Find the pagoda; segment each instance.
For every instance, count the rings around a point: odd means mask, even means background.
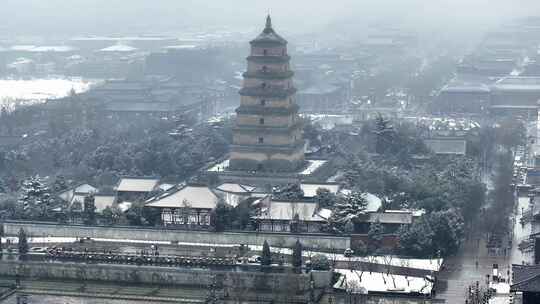
[[[235,171],[280,172],[296,172],[304,163],[304,142],[302,136],[302,124],[298,114],[299,108],[295,101],[296,89],[293,84],[292,78],[294,74],[290,69],[290,57],[287,52],[287,41],[275,32],[272,26],[270,15],[266,20],[266,25],[261,34],[251,41],[251,52],[247,59],[247,70],[243,75],[243,86],[239,93],[241,97],[240,105],[236,110],[236,122],[233,132],[233,143],[231,147],[229,163],[229,169]]]

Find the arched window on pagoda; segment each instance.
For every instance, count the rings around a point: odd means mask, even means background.
[[[263,55],[266,56],[268,55],[268,50],[266,49],[263,50]]]
[[[269,72],[268,71],[268,67],[267,66],[263,66],[262,68],[262,72],[265,73]]]

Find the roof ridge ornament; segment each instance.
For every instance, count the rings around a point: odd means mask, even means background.
[[[268,14],[266,19],[266,23],[265,27],[264,32],[268,32],[273,31],[272,26],[272,24],[270,14]]]

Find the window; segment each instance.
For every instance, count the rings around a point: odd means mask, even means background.
[[[259,137],[258,140],[259,144],[263,144],[264,142],[264,138],[263,137]]]
[[[266,104],[266,100],[264,99],[263,98],[260,102],[261,106],[265,106]]]
[[[263,66],[262,69],[263,73],[269,72],[268,71],[268,67],[267,66]]]
[[[266,87],[266,83],[263,82],[261,85],[261,86],[264,90]]]
[[[268,55],[268,53],[267,49],[264,49],[263,51],[263,55],[266,56]]]
[[[259,120],[259,124],[261,125],[264,125],[265,122],[264,118],[260,118]]]
[[[285,56],[285,49],[282,49],[282,56]]]

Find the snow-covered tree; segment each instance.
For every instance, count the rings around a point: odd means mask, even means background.
[[[50,218],[50,214],[52,201],[50,190],[46,184],[37,176],[28,179],[23,182],[20,192],[19,202],[22,206],[24,211],[24,217],[31,219],[45,219]]]
[[[368,203],[364,193],[357,191],[353,191],[344,197],[343,197],[338,200],[331,216],[328,221],[328,230],[335,233],[352,232],[355,231],[348,231],[351,227],[354,228],[354,225],[359,222],[366,213],[365,212]]]

